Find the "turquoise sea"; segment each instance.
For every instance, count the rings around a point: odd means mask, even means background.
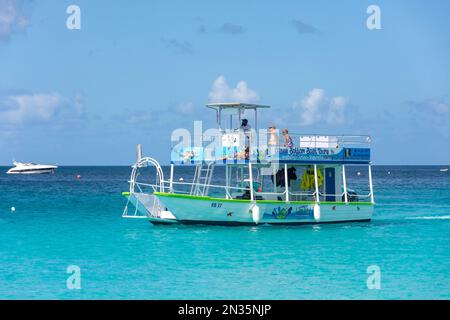
[[[126,202],[120,192],[128,190],[129,167],[60,167],[54,175],[9,176],[4,173],[8,168],[0,168],[0,299],[450,299],[450,172],[439,172],[440,166],[375,166],[373,170],[376,206],[373,221],[368,223],[338,224],[288,227],[153,226],[145,220],[131,220],[120,218]],[[70,275],[66,269],[72,265],[79,266],[81,274],[81,290],[70,290],[65,283]],[[377,265],[381,273],[381,289],[369,290],[366,283],[368,276],[367,267]]]

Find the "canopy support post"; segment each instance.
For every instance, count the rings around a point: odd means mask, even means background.
[[[170,179],[169,192],[172,193],[173,193],[173,182],[174,168],[174,164],[172,163],[170,167]]]
[[[227,165],[225,165],[225,169],[226,183],[226,191],[225,189],[226,194],[225,196],[227,200],[228,198],[229,200],[229,194],[228,196],[229,192],[229,166]]]
[[[289,196],[289,183],[288,176],[287,165],[285,162],[284,168],[284,172],[285,186],[286,198],[286,202],[288,202],[290,201]]]
[[[315,185],[316,201],[318,204],[320,201],[319,194],[318,177],[317,168],[317,164],[314,164],[314,171]]]
[[[372,204],[376,203],[374,201],[373,185],[372,174],[371,166],[369,163],[368,169],[369,179],[370,195],[370,199]]]
[[[346,176],[345,165],[342,165],[342,174],[343,184],[344,198],[344,202],[347,203],[348,203],[347,185],[346,180]]]
[[[254,197],[253,182],[252,164],[252,163],[250,161],[248,166],[249,168],[249,172],[250,188],[250,195],[251,201],[254,201]]]

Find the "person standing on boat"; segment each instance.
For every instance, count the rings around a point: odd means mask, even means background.
[[[249,158],[250,149],[251,131],[251,127],[248,123],[248,120],[246,119],[242,119],[240,128],[238,129],[242,131],[243,131],[245,139],[245,146],[244,153],[244,157],[247,161]]]
[[[271,125],[270,127],[269,125],[269,143],[268,141],[269,146],[274,147],[274,146],[278,146],[279,142],[278,142],[279,140],[277,130],[275,125]]]
[[[238,129],[245,131],[243,132],[247,132],[251,130],[251,126],[248,124],[248,120],[246,119],[242,119],[240,128]]]
[[[291,137],[288,133],[288,129],[286,128],[285,127],[282,131],[283,139],[283,146],[290,149],[293,148],[293,141]]]

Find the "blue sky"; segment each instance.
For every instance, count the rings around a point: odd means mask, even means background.
[[[135,158],[135,145],[142,142],[145,153],[167,163],[170,156],[169,144],[171,131],[181,127],[192,128],[193,120],[204,120],[206,126],[213,126],[214,114],[203,106],[209,101],[236,100],[256,102],[274,106],[260,119],[263,127],[272,122],[298,133],[369,134],[373,137],[373,159],[375,164],[450,164],[450,3],[446,1],[135,1],[51,1],[0,0],[0,164],[9,164],[14,156],[17,160],[66,164],[131,164]],[[81,8],[81,30],[70,30],[66,28],[67,6],[75,4]],[[368,30],[366,8],[373,3],[381,8],[381,30]]]

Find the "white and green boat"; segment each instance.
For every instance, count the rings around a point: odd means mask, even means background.
[[[343,135],[338,136],[320,135],[291,134],[283,139],[276,129],[258,130],[258,111],[269,106],[240,103],[207,104],[207,107],[216,111],[217,128],[194,134],[193,139],[185,129],[174,131],[170,167],[165,172],[156,159],[139,155],[137,163],[133,164],[129,191],[122,193],[128,200],[122,217],[147,219],[154,224],[179,224],[255,225],[268,224],[274,225],[305,224],[370,221],[374,210],[374,199],[370,155],[370,137]],[[255,130],[246,124],[234,130],[248,113],[254,113]],[[190,179],[177,179],[177,171],[181,166],[186,173],[186,167],[193,168]],[[356,178],[357,192],[347,182]],[[356,174],[353,166],[358,166]],[[347,172],[352,172],[351,178]],[[225,121],[228,127],[224,128]]]

